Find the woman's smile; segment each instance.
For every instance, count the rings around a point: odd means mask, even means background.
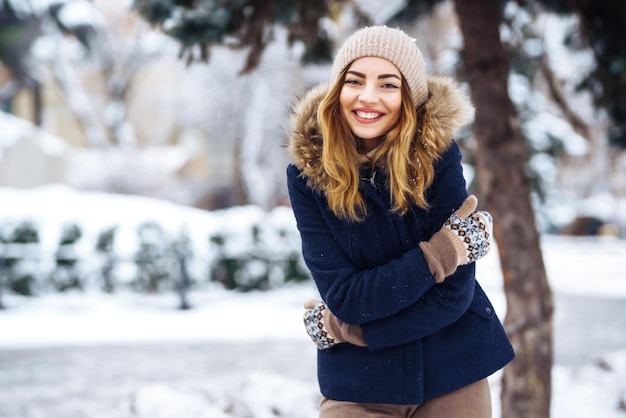
[[[363,123],[370,123],[375,122],[385,114],[382,113],[377,111],[369,110],[354,110],[353,112],[359,120]]]

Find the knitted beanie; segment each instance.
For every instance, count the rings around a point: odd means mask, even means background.
[[[386,26],[372,26],[363,28],[354,33],[346,40],[337,53],[331,70],[330,85],[335,83],[343,70],[358,58],[367,57],[377,57],[386,59],[397,67],[408,84],[415,106],[419,107],[428,99],[428,91],[424,60],[415,40],[399,29],[393,29]]]

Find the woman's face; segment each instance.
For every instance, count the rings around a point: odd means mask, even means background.
[[[388,133],[398,121],[401,111],[402,93],[401,95],[402,78],[401,73],[394,64],[382,58],[374,57],[364,57],[353,61],[346,74],[339,98],[342,116],[347,122],[353,134],[362,139],[376,139]]]

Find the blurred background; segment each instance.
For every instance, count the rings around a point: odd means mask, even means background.
[[[417,40],[429,72],[463,79],[464,39],[454,1],[370,0],[283,1],[235,0],[0,0],[0,417],[314,417],[316,412],[315,353],[300,323],[302,301],[317,294],[300,257],[299,238],[284,185],[291,108],[308,89],[327,80],[332,53],[357,28],[374,23],[400,27]],[[474,7],[491,2],[501,13],[499,36],[508,58],[508,94],[515,111],[524,145],[524,172],[531,184],[530,198],[551,288],[555,292],[553,395],[553,417],[626,416],[626,217],[626,43],[622,33],[626,10],[619,1],[478,1]],[[502,319],[508,302],[497,253],[478,268]],[[481,195],[476,139],[470,128],[457,139],[464,152],[464,169],[470,191]],[[493,382],[495,411],[500,414],[498,375]]]

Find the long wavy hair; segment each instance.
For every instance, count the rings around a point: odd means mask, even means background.
[[[415,109],[406,80],[403,79],[401,90],[402,98],[400,116],[396,125],[387,133],[381,146],[372,159],[372,164],[382,166],[386,171],[389,183],[390,197],[393,211],[403,214],[407,213],[413,204],[421,208],[429,207],[423,192],[432,184],[434,176],[433,162],[440,156],[435,150],[431,150],[421,139],[421,132],[426,110],[424,104]],[[340,75],[319,105],[317,117],[323,141],[321,164],[328,177],[329,183],[325,191],[329,208],[338,218],[355,221],[361,221],[368,215],[364,199],[359,190],[361,159],[357,150],[355,138],[341,112],[339,97],[344,84],[345,75],[350,65]]]

